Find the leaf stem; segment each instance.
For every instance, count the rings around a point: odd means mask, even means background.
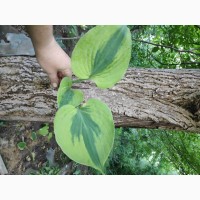
[[[82,38],[80,37],[60,37],[62,38],[57,38],[55,39],[62,40],[74,40]]]
[[[79,83],[84,81],[88,79],[75,79],[77,80],[72,80],[72,83]]]

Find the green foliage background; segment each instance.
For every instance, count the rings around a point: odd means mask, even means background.
[[[200,174],[200,136],[194,133],[189,134],[185,132],[175,131],[154,130],[146,129],[141,129],[121,128],[116,130],[116,136],[113,151],[110,158],[110,162],[108,164],[108,174],[151,174]]]
[[[177,26],[164,25],[162,26],[128,26],[132,31],[132,38],[133,42],[132,49],[132,53],[131,66],[137,67],[156,68],[169,68],[173,69],[190,68],[199,68],[200,64],[200,26]]]
[[[195,133],[189,133],[177,131],[169,131],[144,129],[122,128],[118,128],[116,132],[114,147],[107,163],[107,174],[132,174],[136,175],[141,174],[200,174],[200,136]],[[132,53],[130,67],[156,68],[171,69],[190,69],[188,68],[200,69],[200,26],[196,25],[184,26],[161,25],[157,26],[151,25],[146,26],[142,25],[129,25],[132,36]],[[68,26],[67,31],[67,35],[70,37],[80,37],[86,32],[94,26]],[[66,46],[72,46],[76,44],[76,40],[64,40],[60,41]],[[91,173],[95,174],[99,173],[91,169]]]

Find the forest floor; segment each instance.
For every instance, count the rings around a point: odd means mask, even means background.
[[[88,174],[88,168],[84,166],[78,165],[77,163],[73,162],[65,155],[63,153],[57,144],[53,133],[51,137],[53,130],[52,124],[46,124],[38,122],[10,122],[0,121],[0,154],[8,171],[8,174],[14,175],[31,174],[53,175],[54,174]],[[26,142],[26,147],[22,151],[18,146],[19,142]],[[49,127],[46,135],[44,136],[40,134],[40,130],[44,130],[44,127]]]

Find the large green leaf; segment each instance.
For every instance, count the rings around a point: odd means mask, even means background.
[[[65,105],[68,104],[75,106],[75,107],[80,105],[83,101],[84,97],[83,92],[80,90],[76,90],[70,89],[66,91],[65,92],[62,99],[59,104],[59,108],[60,108]]]
[[[65,105],[68,104],[72,105],[76,107],[76,106],[81,105],[79,104],[83,101],[84,95],[83,97],[83,92],[79,90],[75,90],[71,89],[72,84],[72,80],[70,78],[66,77],[62,79],[59,89],[58,88],[57,99],[58,107],[60,108]]]
[[[131,47],[132,43],[130,30],[125,26],[110,26],[97,26],[92,29],[83,36],[78,42],[72,54],[72,70],[75,75],[81,79],[89,79],[94,81],[99,88],[107,88],[111,87],[122,78],[126,71],[128,67],[131,55]]]
[[[94,99],[89,99],[88,102],[78,109],[71,105],[66,105],[59,109],[56,114],[54,121],[54,128],[56,140],[59,145],[65,154],[72,159],[77,162],[84,165],[90,166],[103,172],[104,165],[112,148],[114,139],[114,124],[112,114],[110,110],[107,105],[98,100]]]

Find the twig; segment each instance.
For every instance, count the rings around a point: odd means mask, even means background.
[[[179,52],[185,52],[194,54],[200,56],[200,54],[198,53],[192,52],[194,51],[186,50],[181,50],[170,46],[157,44],[151,42],[140,40],[139,40],[132,38],[134,41],[145,43],[150,44],[156,46],[158,46],[172,49]]]
[[[55,39],[62,40],[74,40],[82,38],[80,36],[78,37],[73,37],[69,38],[71,37],[67,38],[68,37],[61,38],[57,38]]]
[[[160,61],[155,57],[151,54],[150,56],[157,62],[162,65],[194,65],[192,64],[198,65],[199,64],[200,66],[200,62],[186,62],[176,63],[178,64],[174,63],[170,63],[172,64],[167,63],[163,63]]]

